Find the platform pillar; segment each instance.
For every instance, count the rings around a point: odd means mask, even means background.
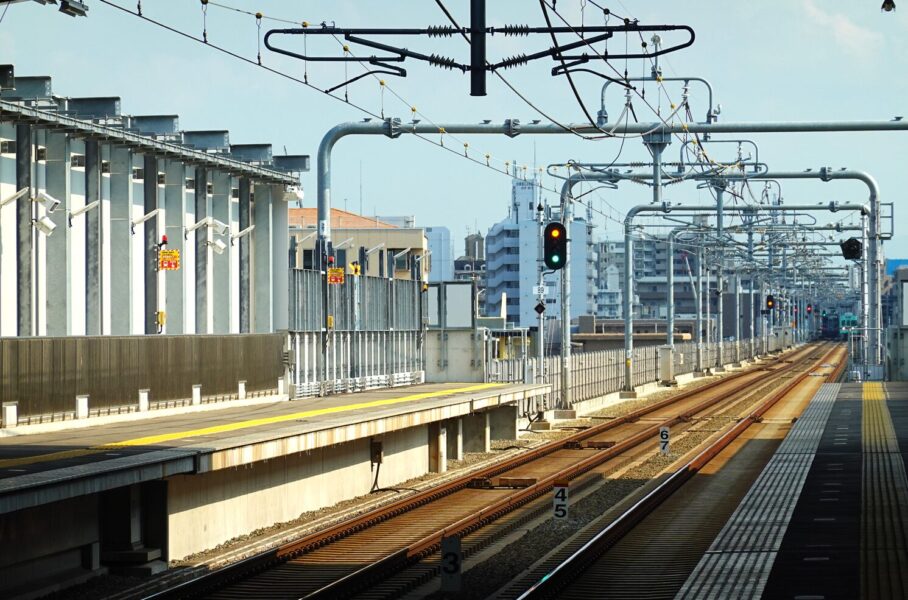
[[[463,428],[463,419],[458,418],[450,420],[446,423],[447,435],[447,456],[453,460],[463,460],[464,445]]]
[[[429,423],[428,430],[429,472],[442,473],[447,472],[447,433],[445,425],[440,422]]]
[[[518,409],[516,405],[513,406],[502,406],[489,412],[490,430],[490,438],[493,440],[514,440],[518,438],[517,431]]]
[[[490,429],[490,418],[488,412],[468,415],[463,417],[463,447],[465,452],[481,452],[485,453],[489,452],[491,448]]]

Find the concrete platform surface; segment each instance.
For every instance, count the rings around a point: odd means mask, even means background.
[[[683,587],[677,598],[908,598],[908,477],[904,468],[908,438],[908,383],[858,383],[854,384],[824,384]]]
[[[255,462],[329,446],[490,409],[500,405],[513,405],[547,392],[548,385],[528,385],[444,383],[382,389],[356,393],[145,419],[62,431],[0,438],[0,514],[71,497],[181,473],[199,473],[250,464]]]

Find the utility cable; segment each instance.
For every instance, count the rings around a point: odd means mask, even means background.
[[[350,106],[374,118],[381,120],[382,116],[354,102],[347,101],[312,84],[307,81],[263,64],[259,64],[257,60],[248,58],[221,46],[206,41],[196,36],[171,26],[108,0],[98,0],[102,3],[180,36],[191,40],[241,61],[259,68],[304,86],[330,98]],[[487,163],[438,142],[433,141],[425,135],[409,131],[413,136],[484,168],[513,177],[509,171],[499,169]],[[543,191],[559,195],[559,190],[552,188],[546,188],[541,182],[536,185]],[[401,123],[401,128],[406,130],[406,124]],[[504,161],[507,166],[510,161]],[[220,7],[225,5],[214,5]],[[238,10],[237,12],[247,12]]]

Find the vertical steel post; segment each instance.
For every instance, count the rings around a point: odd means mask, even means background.
[[[485,0],[471,0],[471,21],[470,34],[471,56],[471,96],[486,96],[486,90],[486,6]]]
[[[561,287],[562,291],[561,306],[561,319],[562,323],[561,350],[562,363],[561,382],[561,392],[562,408],[570,411],[572,401],[571,388],[571,339],[570,326],[571,312],[570,308],[571,288],[571,214],[572,194],[568,188],[568,193],[562,195],[562,222],[565,228],[567,237],[565,248],[565,259],[564,266],[561,270]],[[570,186],[570,180],[565,184]]]
[[[667,271],[667,314],[666,337],[666,343],[674,353],[674,337],[673,333],[674,327],[674,315],[675,311],[674,302],[674,239],[677,229],[673,229],[667,236],[667,260],[668,264]]]
[[[34,240],[33,219],[33,194],[31,174],[32,168],[32,130],[29,124],[17,123],[16,128],[16,189],[29,188],[29,193],[16,201],[17,241],[17,336],[34,336],[32,306],[34,301],[32,283],[33,276],[32,269]]]
[[[632,233],[632,221],[630,217],[625,219],[624,262],[624,287],[622,296],[625,342],[624,387],[625,391],[633,391],[633,297],[634,291],[633,254],[634,249]]]
[[[239,333],[249,333],[251,329],[250,295],[251,289],[250,252],[251,237],[247,235],[239,238]],[[244,232],[250,225],[251,182],[248,177],[240,177],[239,182],[239,230]]]
[[[144,294],[145,334],[154,334],[158,333],[156,314],[158,310],[157,236],[158,232],[157,223],[158,219],[154,217],[144,223],[144,242],[143,246],[144,258]],[[157,209],[158,197],[158,160],[155,156],[147,154],[144,157],[144,180],[143,184],[144,200],[143,210],[145,214]]]
[[[208,259],[208,245],[209,229],[206,225],[194,230],[195,244],[195,334],[208,334]],[[195,171],[195,218],[197,222],[208,217],[208,197],[207,190],[208,174],[205,168],[198,166]]]
[[[724,194],[725,182],[720,180],[714,184],[716,192],[717,216],[717,270],[716,281],[717,303],[717,315],[716,340],[718,344],[717,349],[717,368],[721,369],[725,362],[723,350],[724,344],[724,241]]]
[[[703,295],[703,265],[704,253],[702,236],[699,242],[697,252],[697,264],[696,325],[696,346],[697,371],[702,373],[704,364],[703,349]]]
[[[101,245],[102,236],[101,227],[101,207],[85,213],[86,225],[85,250],[85,319],[87,335],[100,335],[102,326],[102,288]],[[95,139],[87,138],[85,142],[85,204],[100,200],[100,151],[99,142]]]

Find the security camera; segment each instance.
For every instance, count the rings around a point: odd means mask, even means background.
[[[224,235],[229,229],[229,225],[219,220],[211,218],[210,225],[218,235]]]
[[[61,202],[57,199],[51,196],[45,192],[39,192],[35,200],[37,202],[44,206],[48,213],[53,213],[55,209],[59,206]]]
[[[38,219],[33,220],[34,226],[42,233],[47,236],[50,236],[56,228],[56,224],[52,220],[46,216],[43,216]]]
[[[222,254],[226,250],[227,246],[222,240],[218,240],[208,242],[208,245],[218,254]]]

